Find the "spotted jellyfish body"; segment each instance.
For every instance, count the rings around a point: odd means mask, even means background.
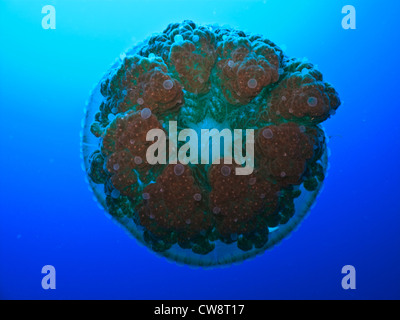
[[[331,85],[323,81],[322,74],[310,63],[287,57],[278,46],[260,35],[252,35],[225,27],[197,25],[190,21],[169,25],[165,30],[130,50],[117,61],[94,89],[85,116],[82,145],[82,151],[89,182],[97,199],[107,212],[129,232],[152,250],[176,262],[207,267],[228,264],[246,259],[260,253],[273,246],[290,233],[301,221],[313,203],[322,185],[327,167],[327,157],[325,136],[320,124],[334,114],[340,103],[339,97]],[[237,175],[235,169],[241,165],[226,160],[228,156],[223,154],[219,164],[192,164],[172,163],[153,165],[147,162],[146,151],[153,142],[145,138],[150,129],[160,129],[168,136],[168,121],[177,121],[178,129],[191,128],[197,131],[217,126],[221,129],[253,129],[255,149],[254,170],[250,175]],[[176,147],[180,147],[184,142],[180,141]]]

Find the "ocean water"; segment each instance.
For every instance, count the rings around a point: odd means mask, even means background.
[[[398,65],[399,45],[395,35],[399,32],[397,12],[400,6],[395,0],[377,5],[374,1],[348,0],[184,1],[156,1],[0,0],[0,167],[2,171],[0,179],[0,298],[5,299],[400,299],[400,202],[399,137]],[[277,246],[252,259],[222,268],[206,269],[178,265],[156,255],[131,237],[98,207],[86,182],[80,155],[80,133],[84,106],[91,90],[118,56],[137,42],[163,30],[170,22],[182,22],[186,18],[200,24],[218,23],[249,32],[262,34],[282,47],[288,56],[309,59],[339,93],[342,103],[335,116],[324,123],[331,149],[329,174],[315,206],[299,228]],[[356,8],[356,30],[342,29],[342,7],[350,4]],[[350,264],[356,269],[356,290],[342,289],[342,268]],[[45,264],[56,268],[56,290],[44,290],[41,284]],[[42,8],[52,4],[56,10],[56,29],[42,29]]]

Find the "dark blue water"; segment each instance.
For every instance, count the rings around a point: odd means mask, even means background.
[[[400,170],[398,76],[399,45],[396,39],[399,29],[397,13],[400,6],[395,0],[380,4],[372,1],[348,0],[300,1],[146,1],[81,1],[71,0],[21,1],[1,0],[0,8],[0,298],[15,299],[281,299],[400,299],[400,210],[399,193]],[[284,48],[289,57],[306,57],[322,71],[326,80],[335,86],[343,102],[336,115],[324,124],[330,139],[330,168],[324,189],[314,208],[297,231],[279,245],[263,255],[238,265],[208,270],[179,266],[155,255],[130,237],[98,208],[84,179],[80,156],[80,132],[84,105],[93,86],[118,56],[135,42],[163,29],[171,22],[182,22],[185,18],[200,23],[228,24],[241,30],[263,34]],[[341,25],[343,5],[352,4],[357,10],[357,30],[344,30]],[[357,271],[357,290],[343,290],[341,268],[350,263]],[[41,269],[45,265],[54,265],[56,272],[56,290],[43,290]],[[43,6],[48,4],[56,8],[56,30],[44,30],[41,25]]]

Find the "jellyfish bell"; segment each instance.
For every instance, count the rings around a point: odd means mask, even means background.
[[[214,26],[210,28],[185,21],[167,27],[165,31],[134,47],[115,63],[94,88],[85,111],[81,147],[84,169],[96,199],[109,215],[140,242],[156,253],[178,263],[207,267],[226,265],[253,257],[276,245],[296,228],[309,211],[321,189],[329,165],[325,134],[320,124],[333,115],[340,104],[338,95],[331,85],[323,81],[321,73],[308,62],[306,76],[301,71],[305,69],[302,61],[286,57],[280,48],[267,39],[227,28]],[[220,161],[205,163],[180,163],[177,158],[165,163],[150,163],[146,156],[147,150],[158,141],[145,139],[149,131],[155,130],[169,142],[164,151],[178,153],[186,141],[180,141],[167,124],[176,121],[176,127],[190,129],[200,133],[202,129],[222,129],[242,130],[243,138],[231,141],[235,147],[229,155],[220,143]],[[237,170],[243,169],[248,158],[246,142],[254,146],[254,170],[245,175],[234,174]]]

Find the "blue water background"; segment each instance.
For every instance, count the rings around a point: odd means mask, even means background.
[[[399,80],[398,1],[325,0],[305,1],[291,0],[243,1],[129,1],[25,0],[13,1],[0,0],[0,298],[9,299],[383,299],[400,299],[400,213]],[[134,43],[162,30],[171,22],[179,22],[189,18],[198,23],[217,23],[264,35],[284,48],[289,57],[306,57],[322,71],[326,80],[335,86],[343,102],[336,115],[324,124],[330,139],[330,168],[324,189],[315,207],[299,228],[278,246],[258,257],[238,265],[210,270],[196,269],[167,262],[139,244],[103,213],[93,200],[81,168],[80,133],[84,106],[90,91],[117,57]],[[357,290],[346,291],[341,288],[342,266],[352,264],[357,270]],[[357,30],[343,30],[341,8],[349,3],[357,9]],[[48,263],[56,268],[56,290],[43,290],[41,268]],[[56,30],[43,30],[41,7],[55,5],[57,16]]]

